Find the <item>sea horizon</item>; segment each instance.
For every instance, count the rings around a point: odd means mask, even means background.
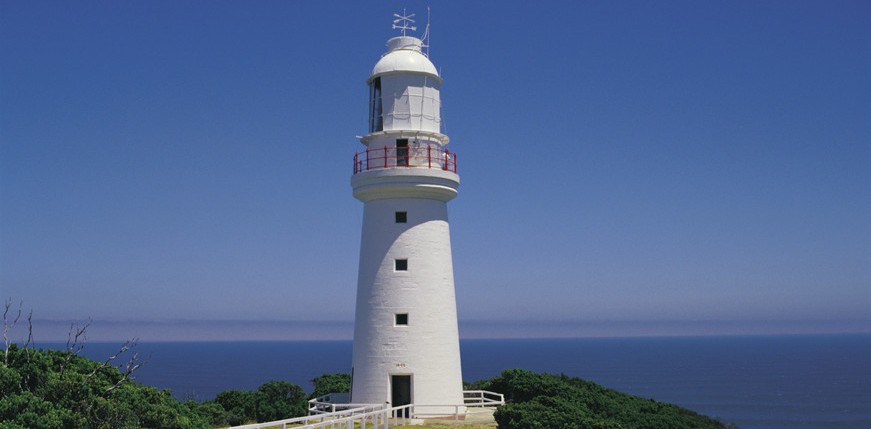
[[[871,334],[871,319],[815,320],[516,320],[461,320],[459,324],[460,339],[520,339],[599,338],[689,337],[761,335],[812,335]],[[71,326],[80,327],[89,324],[85,334],[90,342],[104,342],[123,341],[134,338],[142,342],[303,341],[330,341],[351,340],[353,336],[353,320],[234,320],[230,319],[212,320],[190,319],[138,320],[110,320],[33,319],[33,332],[35,340],[43,342],[66,342]],[[12,341],[24,334],[20,325],[10,336]]]

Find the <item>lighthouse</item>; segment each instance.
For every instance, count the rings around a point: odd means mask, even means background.
[[[441,76],[429,58],[422,39],[406,35],[411,16],[396,15],[403,35],[387,40],[387,52],[377,61],[368,78],[369,100],[368,133],[359,139],[363,146],[355,156],[351,182],[354,197],[364,203],[358,277],[352,364],[351,402],[398,405],[415,404],[415,414],[450,414],[463,404],[462,379],[447,203],[456,197],[459,184],[456,154],[447,149],[449,138],[441,132],[440,97]]]

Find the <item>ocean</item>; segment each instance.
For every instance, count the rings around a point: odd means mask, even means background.
[[[852,335],[827,335],[572,339],[461,340],[461,350],[464,380],[473,381],[492,377],[509,368],[522,368],[538,372],[562,373],[583,378],[620,391],[679,405],[746,429],[871,429],[871,334]],[[254,389],[267,380],[288,380],[311,392],[311,379],[324,373],[350,372],[351,341],[296,341],[292,342],[266,342],[144,343],[137,346],[146,363],[138,373],[137,382],[171,390],[178,399],[207,400],[226,389]],[[119,344],[93,343],[87,345],[82,354],[101,361],[114,352]]]

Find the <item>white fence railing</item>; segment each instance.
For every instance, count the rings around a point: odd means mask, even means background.
[[[499,393],[481,390],[463,391],[464,401],[465,405],[469,407],[487,407],[503,405],[505,404],[504,395]]]
[[[477,391],[463,391],[464,405],[418,405],[412,404],[390,408],[387,404],[354,404],[332,403],[327,401],[337,398],[326,395],[309,401],[309,416],[233,427],[230,429],[254,429],[277,428],[286,429],[289,425],[296,429],[376,429],[408,424],[412,418],[430,418],[434,417],[460,419],[470,415],[489,412],[483,408],[504,405],[504,395],[493,392],[477,390]],[[471,412],[468,408],[482,408]]]
[[[389,409],[386,409],[384,405],[361,405],[363,406],[350,407],[331,413],[325,413],[276,421],[235,426],[229,429],[256,429],[281,427],[281,429],[285,429],[291,425],[294,429],[301,428],[353,428],[354,422],[358,422],[361,418],[366,420],[379,422],[384,421],[389,417]],[[371,424],[363,427],[379,427]],[[352,405],[350,404],[336,404],[337,406]],[[344,425],[350,420],[350,426]]]
[[[286,429],[290,426],[294,429],[377,429],[381,428],[385,429],[399,425],[404,425],[410,423],[410,416],[412,405],[408,405],[400,407],[386,408],[385,404],[365,407],[355,408],[347,410],[290,419],[231,427],[230,429],[252,429],[277,428]]]

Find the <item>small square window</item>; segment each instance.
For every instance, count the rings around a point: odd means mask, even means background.
[[[398,223],[407,223],[407,212],[403,211],[398,211],[396,212],[395,213],[395,222]]]
[[[407,271],[408,269],[408,260],[406,259],[396,259],[395,262],[395,271]]]
[[[408,314],[406,313],[399,313],[395,314],[395,325],[398,326],[407,326],[408,324]]]

